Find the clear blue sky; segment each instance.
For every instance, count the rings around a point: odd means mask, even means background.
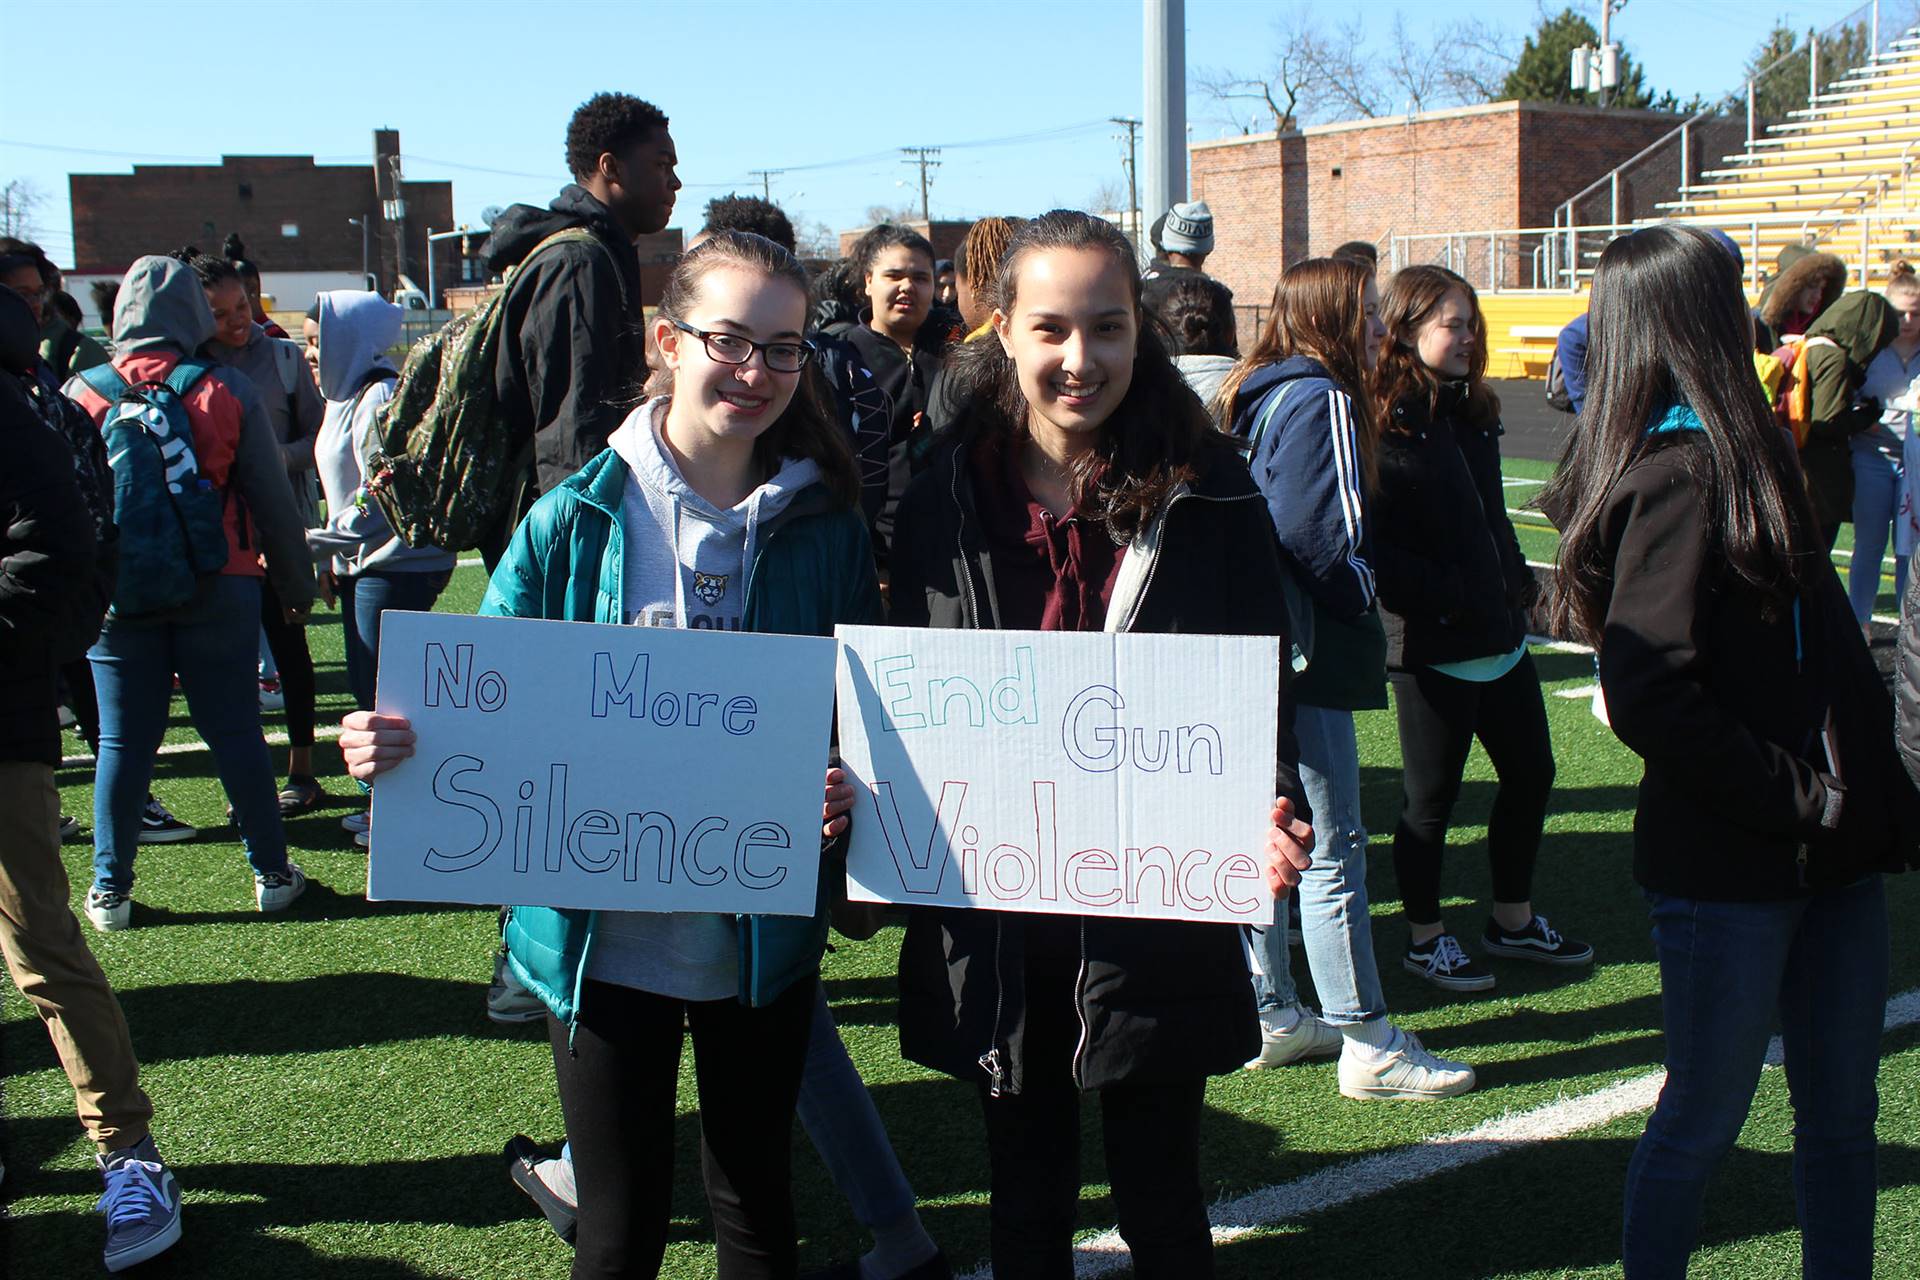
[[[561,140],[570,111],[594,90],[619,89],[653,100],[671,116],[685,184],[673,223],[693,228],[711,195],[760,188],[749,170],[784,167],[772,191],[797,219],[857,226],[869,205],[917,202],[917,185],[895,148],[1054,134],[1040,139],[947,149],[933,178],[932,207],[936,218],[1085,204],[1103,183],[1122,178],[1121,149],[1107,116],[1139,116],[1142,103],[1140,0],[424,0],[150,0],[146,3],[15,0],[7,6],[7,74],[0,78],[0,180],[27,178],[48,198],[36,221],[42,244],[63,264],[72,254],[66,174],[126,171],[131,163],[252,153],[312,154],[326,161],[365,162],[376,126],[400,129],[408,177],[454,180],[456,215],[471,222],[486,205],[547,200],[565,179]],[[1659,89],[1716,96],[1731,89],[1778,4],[1763,0],[1630,0],[1613,29]],[[1255,0],[1187,0],[1188,69],[1261,67],[1273,49],[1272,21],[1283,5]],[[1381,0],[1364,8],[1369,29],[1383,38],[1397,11],[1419,33],[1467,15],[1530,31],[1540,11],[1534,0]],[[1823,26],[1855,10],[1860,0],[1793,0],[1795,25]],[[1222,136],[1223,124],[1196,94],[1188,106],[1195,139]],[[1567,1],[1597,18],[1599,0],[1549,0],[1555,12]]]

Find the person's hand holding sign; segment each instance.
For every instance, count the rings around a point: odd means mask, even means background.
[[[828,769],[825,776],[825,794],[822,813],[823,820],[822,833],[824,838],[831,840],[845,833],[850,825],[848,814],[855,805],[856,795],[855,787],[846,781],[846,774],[841,768],[835,766]]]
[[[1314,846],[1314,834],[1310,824],[1296,816],[1292,801],[1283,797],[1275,800],[1271,813],[1263,860],[1263,874],[1270,889],[1276,897],[1283,897],[1300,881],[1301,875],[1311,864],[1311,852]]]

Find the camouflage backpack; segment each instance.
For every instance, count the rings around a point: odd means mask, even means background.
[[[590,230],[574,226],[545,237],[507,276],[507,284],[482,304],[421,339],[409,353],[392,399],[380,411],[364,457],[365,496],[379,507],[398,537],[410,547],[430,546],[455,551],[477,547],[512,497],[525,442],[517,439],[496,398],[494,374],[506,324],[506,299],[514,279],[530,260],[552,246],[568,243],[600,243]]]

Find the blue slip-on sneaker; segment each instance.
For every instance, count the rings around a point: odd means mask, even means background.
[[[104,1261],[107,1271],[117,1272],[158,1255],[176,1243],[181,1237],[181,1194],[177,1181],[159,1156],[151,1135],[132,1146],[95,1157],[105,1181],[105,1191],[96,1206],[106,1214],[107,1226]]]

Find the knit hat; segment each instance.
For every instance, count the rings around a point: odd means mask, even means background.
[[[1177,203],[1155,223],[1152,230],[1153,243],[1164,251],[1188,254],[1210,253],[1214,247],[1214,225],[1212,212],[1204,201]]]

